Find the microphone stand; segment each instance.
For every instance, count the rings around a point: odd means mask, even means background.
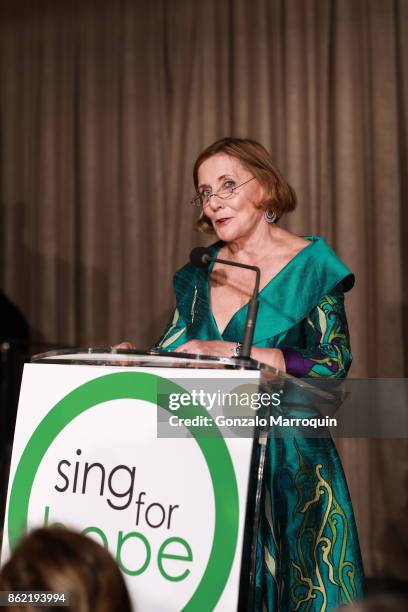
[[[250,359],[250,355],[257,316],[259,305],[258,297],[260,280],[260,269],[256,266],[249,265],[211,257],[210,255],[204,253],[202,260],[209,264],[211,262],[216,262],[241,268],[244,268],[252,270],[256,273],[256,280],[252,296],[248,304],[248,310],[243,337],[241,353],[238,358],[247,361]]]

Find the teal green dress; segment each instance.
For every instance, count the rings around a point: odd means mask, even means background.
[[[256,610],[278,611],[325,612],[363,596],[364,579],[355,521],[345,478],[338,454],[331,438],[305,438],[300,435],[294,437],[270,438],[267,445],[266,482],[263,510],[258,541],[256,589]],[[321,237],[306,237],[311,243],[296,255],[260,292],[258,317],[254,334],[253,346],[281,348],[284,356],[287,372],[293,376],[338,379],[346,377],[352,359],[344,303],[344,292],[350,290],[355,282],[353,275]],[[162,350],[171,351],[191,339],[237,341],[242,339],[247,311],[246,305],[235,313],[221,335],[210,308],[209,270],[188,264],[175,273],[176,309],[166,331],[156,346]],[[210,247],[215,256],[223,243],[219,242]]]

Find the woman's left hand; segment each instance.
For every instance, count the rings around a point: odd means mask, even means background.
[[[227,357],[233,357],[233,350],[236,345],[236,343],[215,340],[211,341],[195,340],[191,340],[181,345],[174,351],[176,352],[188,353],[193,354],[214,356]]]
[[[191,340],[176,348],[174,352],[180,352],[193,354],[226,357],[232,357],[236,343],[215,340],[213,341]],[[272,348],[257,348],[253,347],[251,353],[251,357],[256,360],[267,364],[282,372],[286,371],[284,356],[280,349]]]

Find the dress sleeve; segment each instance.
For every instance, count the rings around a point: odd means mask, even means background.
[[[280,346],[284,356],[287,373],[297,377],[317,377],[338,379],[346,376],[351,364],[352,360],[348,328],[344,305],[344,294],[340,285],[329,294],[325,296],[309,314],[303,322],[304,348]]]
[[[173,351],[179,346],[187,341],[186,332],[187,327],[186,323],[180,314],[178,309],[176,306],[172,318],[168,324],[164,333],[156,343],[153,348],[165,351]]]

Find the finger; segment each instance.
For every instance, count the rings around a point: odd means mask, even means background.
[[[187,352],[186,349],[186,345],[184,344],[182,345],[181,345],[174,350],[174,352]]]
[[[117,349],[124,349],[128,350],[135,349],[135,345],[130,342],[126,341],[125,341],[113,346],[112,348]]]

